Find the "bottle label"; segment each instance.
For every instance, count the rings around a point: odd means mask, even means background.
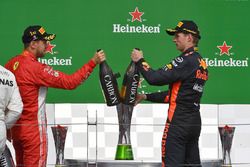
[[[109,97],[109,100],[110,98],[112,104],[116,103],[117,101],[118,103],[118,100],[115,94],[114,85],[113,87],[112,78],[110,75],[105,75],[104,77],[105,85],[107,89],[106,89],[108,93]],[[109,101],[108,98],[107,101]]]
[[[135,74],[133,77],[132,84],[131,83],[131,88],[129,98],[129,103],[134,103],[136,99],[137,90],[140,77],[139,74]]]

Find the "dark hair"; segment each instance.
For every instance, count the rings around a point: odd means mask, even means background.
[[[193,40],[193,44],[197,47],[200,39],[197,37],[193,35],[192,34]]]
[[[27,49],[29,47],[30,43],[24,43],[24,49]]]
[[[198,47],[198,44],[200,39],[196,36],[190,33],[186,32],[181,32],[183,33],[187,35],[187,34],[191,34],[191,35],[193,38],[193,42],[194,46]]]

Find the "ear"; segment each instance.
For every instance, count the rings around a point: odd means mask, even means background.
[[[190,34],[188,34],[188,41],[193,42],[193,36]]]

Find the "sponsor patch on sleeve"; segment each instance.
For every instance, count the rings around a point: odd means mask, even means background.
[[[176,57],[175,60],[176,62],[181,63],[182,63],[184,59],[182,58],[184,57]]]
[[[164,71],[171,70],[172,70],[173,66],[172,64],[167,64],[162,68]]]
[[[201,66],[204,70],[207,69],[207,65],[205,61],[202,59],[198,59],[198,60],[200,64],[200,68]]]
[[[18,61],[14,63],[13,68],[14,71],[17,70],[18,66],[19,68],[19,62]]]
[[[54,71],[52,67],[48,66],[47,65],[44,69],[44,72],[48,73],[50,75],[55,77],[59,77],[59,72],[58,71]]]
[[[172,64],[167,64],[166,67],[171,70],[173,68]]]

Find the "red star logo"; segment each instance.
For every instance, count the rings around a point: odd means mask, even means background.
[[[136,7],[134,12],[129,12],[129,13],[132,17],[132,22],[134,22],[136,20],[140,22],[142,22],[141,17],[144,13],[145,12],[140,12],[138,9],[138,7]]]
[[[47,46],[45,52],[48,53],[48,52],[52,54],[54,54],[53,49],[56,45],[54,45],[49,42],[48,41]]]
[[[219,46],[216,47],[220,49],[220,56],[224,54],[228,55],[229,57],[230,55],[229,50],[233,47],[228,45],[227,45],[225,41],[224,40],[223,45]]]

